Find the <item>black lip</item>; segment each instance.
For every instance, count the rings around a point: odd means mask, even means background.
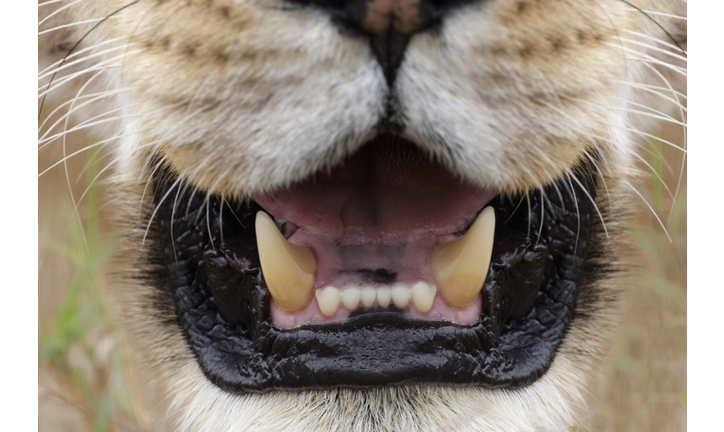
[[[260,207],[252,201],[228,202],[179,183],[169,168],[159,169],[154,177],[154,198],[156,205],[157,257],[165,270],[155,277],[169,302],[173,301],[181,330],[207,378],[221,388],[236,393],[269,391],[274,389],[351,388],[388,386],[412,382],[427,382],[515,389],[532,383],[546,372],[565,336],[574,313],[596,215],[594,202],[596,191],[594,163],[585,162],[572,175],[542,190],[520,197],[497,196],[490,204],[496,211],[496,235],[490,269],[484,287],[484,310],[479,320],[469,327],[437,322],[414,322],[394,313],[362,315],[342,324],[306,326],[292,330],[281,330],[270,320],[268,294],[259,266],[253,218]]]

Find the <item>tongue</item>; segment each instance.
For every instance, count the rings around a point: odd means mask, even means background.
[[[254,196],[254,200],[277,218],[293,223],[308,235],[325,237],[329,243],[339,246],[401,246],[424,239],[433,243],[463,229],[472,221],[476,214],[496,193],[491,189],[483,189],[467,184],[453,175],[410,142],[394,135],[380,135],[328,173],[320,173],[289,188]]]

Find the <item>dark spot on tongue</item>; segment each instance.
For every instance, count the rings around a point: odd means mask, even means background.
[[[470,185],[451,173],[411,142],[393,135],[385,134],[374,139],[328,173],[319,173],[286,189],[253,196],[255,200],[275,217],[289,221],[311,234],[322,235],[339,244],[365,244],[375,242],[389,245],[404,244],[421,237],[447,235],[463,229],[478,210],[484,206],[495,194],[494,190]]]

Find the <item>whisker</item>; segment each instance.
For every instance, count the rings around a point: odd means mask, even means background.
[[[588,198],[592,204],[595,210],[598,215],[603,227],[606,237],[609,238],[609,234],[606,223],[600,210],[597,204],[593,198],[590,194],[587,189],[575,175],[568,175],[569,181],[572,179],[579,185],[581,189]],[[578,210],[577,200],[575,200],[576,204]],[[579,220],[579,226],[580,224],[580,218]],[[574,193],[575,196],[575,190]]]
[[[656,46],[659,46],[667,48],[671,51],[675,51],[681,58],[686,58],[677,53],[681,52],[680,51],[680,47],[670,42],[668,42],[657,37],[640,32],[628,29],[624,29],[623,31],[636,37],[640,39],[638,40],[645,39],[649,41]]]
[[[66,9],[71,8],[78,3],[79,3],[85,0],[75,0],[63,6],[62,6],[48,15],[38,23],[38,27],[39,27],[50,19],[59,14]],[[43,3],[39,3],[38,6],[39,10],[44,7],[51,6],[57,3],[62,2],[66,0],[51,0]]]
[[[685,54],[685,52],[678,43],[668,31],[657,21],[650,16],[648,11],[645,11],[625,0],[619,0],[623,3],[634,9],[642,14],[649,19],[664,32],[673,43]]]
[[[539,188],[541,199],[541,208],[540,223],[537,236],[536,243],[534,244],[538,245],[542,234],[543,224],[544,226],[545,204],[545,195],[544,191],[542,187]]]
[[[673,242],[665,226],[654,209],[637,189],[628,181],[624,179],[624,183],[635,192],[646,205],[654,216],[663,230],[669,240],[672,244]]]
[[[637,153],[633,155],[642,163],[653,173],[656,178],[662,185],[668,194],[670,198],[674,199],[674,195],[664,180],[660,175],[647,160]],[[671,169],[671,167],[667,165],[668,168]]]
[[[596,168],[597,175],[600,179],[602,183],[607,196],[607,200],[609,204],[609,212],[613,208],[613,204],[608,186],[606,180],[606,178],[604,174],[603,167],[608,166],[605,162],[600,166],[593,155],[587,150],[589,149],[584,149],[583,153],[587,158],[589,162]],[[599,152],[601,158],[605,156]]]
[[[580,210],[578,204],[578,200],[576,195],[575,190],[571,182],[571,177],[577,180],[576,175],[571,175],[570,171],[566,173],[570,189],[576,209],[577,226],[576,231],[576,239],[574,245],[574,249],[573,256],[575,257],[577,254],[577,249],[580,236],[581,223],[580,218]],[[598,208],[594,201],[594,207]],[[605,223],[604,225],[604,231],[605,229]],[[582,187],[582,189],[586,189]]]
[[[179,175],[172,186],[168,189],[159,202],[155,207],[148,221],[141,243],[141,245],[145,245],[145,242],[153,221],[160,207],[165,201],[171,192],[175,188],[179,185],[183,178],[183,176]]]
[[[683,76],[687,76],[687,71],[685,67],[678,66],[664,61],[642,52],[625,46],[621,44],[614,44],[609,42],[605,42],[606,45],[610,46],[623,51],[629,60],[638,62],[654,64],[661,66]]]
[[[122,91],[110,91],[106,92],[78,96],[71,100],[64,103],[54,110],[41,124],[38,129],[39,131],[46,130],[39,139],[40,149],[48,142],[58,138],[59,134],[63,134],[70,131],[61,131],[54,135],[47,136],[53,131],[66,119],[87,106],[109,97],[115,96]],[[82,101],[81,103],[65,112],[50,126],[47,125],[48,121],[53,118],[53,115],[63,111],[66,107],[72,107],[74,101]],[[114,112],[128,108],[129,106],[112,109],[93,117],[93,119],[97,119]]]
[[[151,182],[154,177],[158,171],[165,164],[167,157],[164,155],[161,159],[157,161],[146,181],[144,187],[139,203],[139,217],[143,216],[142,215],[143,203]],[[151,165],[147,165],[148,168]],[[175,212],[175,206],[174,209]]]
[[[47,168],[41,172],[38,176],[40,178],[48,172],[56,167],[61,164],[64,163],[71,158],[79,155],[89,150],[102,146],[106,143],[121,138],[121,133],[110,138],[105,139],[89,145],[87,145],[80,149],[68,155],[57,161]]]
[[[214,238],[211,230],[210,223],[211,218],[210,215],[210,193],[207,193],[205,198],[206,214],[206,224],[207,232],[209,236],[209,240],[212,248],[214,252],[217,252],[214,242]]]
[[[135,114],[119,115],[106,118],[102,118],[115,111],[123,110],[123,108],[117,108],[107,112],[96,116],[73,127],[58,133],[39,141],[42,145],[41,148],[58,139],[62,139],[71,133],[80,131],[116,121],[126,118],[133,118],[138,116]],[[64,116],[64,121],[69,121],[70,116]]]
[[[70,28],[86,24],[95,23],[99,22],[102,18],[97,18],[93,19],[90,19],[67,24],[60,25],[43,31],[38,31],[38,36],[51,33],[55,31],[61,30],[66,28]]]
[[[88,192],[92,189],[92,185],[96,183],[101,176],[114,165],[114,162],[110,162],[103,167],[94,177],[89,183],[89,184],[81,195],[75,205],[74,209],[77,213],[81,203]]]
[[[669,214],[669,220],[673,212],[673,207],[675,204],[679,193],[683,178],[683,174],[686,160],[687,150],[687,126],[685,125],[681,127],[683,127],[683,139],[682,160],[677,186],[675,190],[674,197],[671,210]],[[645,65],[656,75],[668,86],[669,86],[673,92],[673,89],[670,82],[657,70],[649,65]],[[684,119],[685,117],[682,107],[682,104],[679,104],[681,118]]]
[[[527,202],[528,208],[528,216],[527,218],[528,222],[527,239],[530,240],[531,234],[531,228],[532,212],[530,199],[528,190],[525,193],[525,197]]]
[[[66,71],[75,67],[84,62],[89,62],[96,58],[102,58],[103,61],[93,62],[94,68],[85,68],[75,73],[61,76],[55,80],[52,89],[60,87],[59,82],[63,82],[69,79],[73,79],[90,71],[102,68],[115,67],[112,62],[119,59],[123,59],[126,55],[125,53],[116,57],[104,58],[109,52],[126,49],[128,45],[117,46],[113,45],[87,55],[86,51],[91,51],[103,44],[97,44],[69,56],[68,59],[73,59],[64,63],[61,61],[55,62],[44,69],[38,75],[38,80],[40,81]],[[39,96],[48,93],[51,89],[47,84],[43,84],[38,87]]]
[[[170,232],[171,241],[174,254],[174,259],[177,266],[178,264],[178,255],[175,243],[174,227],[175,215],[179,197],[182,189],[181,187],[176,187],[177,190],[172,207],[171,217]]]
[[[679,53],[675,52],[653,45],[643,42],[639,40],[622,36],[615,36],[615,39],[646,48],[648,51],[652,51],[660,53],[665,55],[670,56],[677,60],[684,62],[687,62],[687,57]]]
[[[614,81],[620,85],[625,85],[636,89],[642,91],[653,94],[656,96],[660,97],[676,106],[685,113],[688,109],[682,104],[681,99],[687,100],[687,96],[675,90],[671,91],[669,87],[663,87],[645,84],[640,82],[620,81]],[[669,96],[669,94],[673,95],[674,97]],[[657,91],[659,90],[666,90],[664,91]]]
[[[647,117],[663,121],[664,122],[681,126],[685,126],[687,124],[673,117],[642,104],[631,102],[629,102],[633,105],[641,106],[652,111],[645,111],[632,108],[628,108],[620,106],[611,107],[611,109],[622,111]],[[624,99],[620,99],[618,100],[625,101]]]
[[[80,38],[70,50],[68,54],[64,57],[63,61],[60,66],[65,62],[68,57],[92,31],[96,29],[100,25],[113,16],[131,6],[136,4],[141,0],[135,0],[133,2],[121,7],[107,16],[97,23]],[[44,95],[39,108],[38,115],[38,119],[40,119],[42,111],[45,101],[45,97]],[[47,88],[49,89],[51,87],[55,74],[50,78]]]

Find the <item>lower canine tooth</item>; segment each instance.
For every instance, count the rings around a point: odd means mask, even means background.
[[[448,305],[459,308],[463,308],[472,304],[480,293],[487,274],[492,253],[495,225],[495,214],[492,207],[486,207],[481,213],[465,235],[458,239],[438,244],[434,249],[433,267],[441,296]]]
[[[338,310],[340,302],[340,291],[336,287],[328,286],[315,292],[315,296],[320,310],[325,316],[331,316]]]
[[[310,249],[306,246],[293,244],[287,241],[278,229],[269,215],[261,211],[257,215],[255,224],[258,249],[261,267],[269,291],[276,304],[283,310],[287,312],[295,312],[301,310],[308,305],[311,299],[315,281],[316,261]]]
[[[412,294],[410,288],[407,286],[401,285],[397,285],[393,287],[391,292],[392,298],[393,303],[394,301],[395,306],[401,309],[405,307],[409,302],[411,298]]]

